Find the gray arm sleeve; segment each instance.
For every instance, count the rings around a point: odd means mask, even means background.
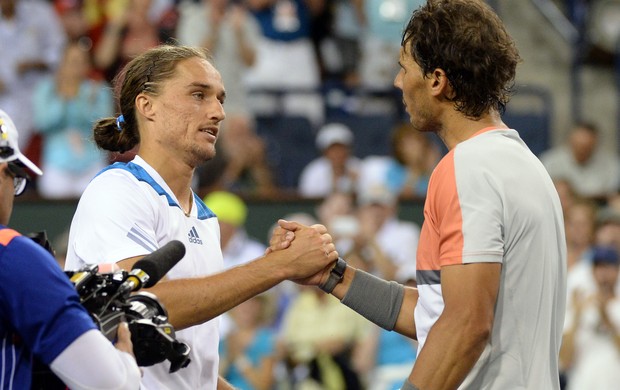
[[[346,294],[343,298],[341,302],[377,325],[387,330],[393,330],[400,311],[404,296],[404,286],[393,281],[389,282],[372,275],[361,270],[357,270]]]

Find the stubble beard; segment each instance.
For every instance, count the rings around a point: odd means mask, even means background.
[[[214,143],[207,146],[199,145],[192,143],[187,150],[187,163],[191,166],[195,168],[210,160],[214,158],[216,154],[216,149]]]

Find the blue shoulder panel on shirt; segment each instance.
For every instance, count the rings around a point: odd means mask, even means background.
[[[127,163],[117,162],[101,170],[97,175],[97,176],[106,171],[112,169],[123,169],[133,174],[135,178],[148,184],[161,196],[166,196],[169,205],[181,208],[171,196],[150,176],[146,170],[137,164],[130,162]],[[198,219],[206,219],[215,217],[215,215],[194,192],[194,201],[197,208]]]
[[[207,207],[205,203],[194,193],[194,202],[197,208],[197,212],[198,218],[202,220],[205,219],[216,217],[215,213]]]
[[[108,170],[113,169],[123,169],[129,172],[135,176],[137,180],[142,181],[148,184],[161,196],[165,196],[167,199],[170,206],[180,207],[172,197],[149,175],[144,168],[136,164],[131,162],[125,163],[120,162],[116,162],[100,171],[97,176]]]

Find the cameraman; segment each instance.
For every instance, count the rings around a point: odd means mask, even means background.
[[[42,171],[18,150],[18,133],[12,121],[4,111],[0,111],[0,344],[0,389],[28,389],[31,385],[33,355],[48,366],[70,389],[138,389],[141,375],[133,356],[130,334],[126,324],[119,328],[116,349],[97,329],[85,308],[81,304],[76,291],[51,254],[33,241],[6,227],[12,211],[14,196],[20,195],[26,187],[28,177],[25,167],[40,176]]]

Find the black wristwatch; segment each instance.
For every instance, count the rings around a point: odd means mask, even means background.
[[[337,285],[343,280],[347,264],[345,260],[339,257],[334,266],[330,272],[328,279],[325,283],[319,286],[320,289],[327,293],[331,293]]]

